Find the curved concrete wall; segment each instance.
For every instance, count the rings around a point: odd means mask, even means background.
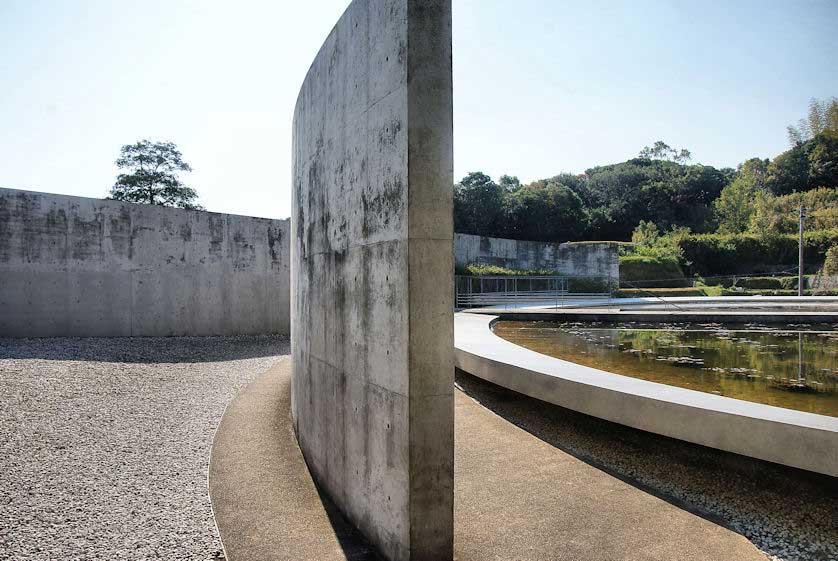
[[[739,454],[838,477],[838,418],[791,410],[661,384],[615,374],[547,356],[519,346],[494,335],[490,329],[497,316],[462,313],[456,315],[456,366],[466,372],[525,395],[590,415],[643,430]]]
[[[0,336],[145,336],[289,333],[289,221],[259,218],[0,188]]]
[[[293,124],[292,287],[293,420],[301,449],[316,480],[386,558],[451,560],[453,537],[453,350],[452,285],[453,281],[451,17],[450,0],[355,0],[341,17],[312,64],[298,98]]]

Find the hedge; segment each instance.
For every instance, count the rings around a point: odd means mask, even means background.
[[[705,287],[685,288],[665,288],[631,289],[622,288],[615,292],[615,297],[622,298],[652,297],[705,296],[753,296],[757,295],[766,296],[797,296],[797,290],[736,290],[710,286]],[[838,290],[814,291],[806,289],[804,295],[838,296]]]
[[[684,283],[684,273],[676,260],[642,255],[621,255],[619,259],[619,267],[620,281],[630,287],[635,285],[647,287],[652,286],[677,286]]]
[[[774,272],[782,268],[793,268],[797,266],[798,258],[798,235],[786,234],[767,237],[745,234],[730,235],[714,234],[696,234],[682,237],[679,241],[685,262],[689,262],[689,269],[691,273],[704,276],[770,272]],[[824,260],[830,246],[838,244],[838,229],[807,232],[804,236],[804,261],[809,269],[814,272]]]
[[[556,271],[547,269],[510,269],[499,266],[491,265],[486,265],[470,264],[463,267],[459,266],[455,268],[456,275],[473,276],[554,276],[559,274]]]
[[[615,296],[619,298],[634,298],[651,297],[655,296],[660,297],[698,297],[712,295],[719,295],[714,291],[710,291],[714,293],[709,295],[707,290],[715,287],[702,287],[698,288],[654,288],[646,289],[622,288],[615,292]]]

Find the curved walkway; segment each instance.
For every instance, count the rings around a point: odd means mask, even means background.
[[[455,559],[459,561],[566,560],[719,560],[764,561],[765,557],[744,537],[649,494],[586,463],[519,428],[456,391]],[[210,467],[210,491],[219,530],[229,561],[304,559],[330,561],[374,558],[363,541],[316,490],[295,440],[290,423],[290,361],[286,359],[249,386],[229,405],[216,436]]]

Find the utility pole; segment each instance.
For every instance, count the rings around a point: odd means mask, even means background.
[[[804,239],[804,206],[801,204],[799,208],[799,257],[798,270],[798,296],[803,296],[804,292],[804,261],[803,257]]]

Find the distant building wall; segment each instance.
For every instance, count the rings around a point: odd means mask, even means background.
[[[289,331],[289,221],[256,218],[0,188],[0,336],[142,336],[251,334]]]
[[[615,243],[603,242],[565,243],[559,244],[553,243],[504,239],[464,234],[454,234],[455,263],[458,267],[473,264],[495,265],[513,269],[550,269],[569,276],[583,276],[619,279],[619,264],[618,247]]]

